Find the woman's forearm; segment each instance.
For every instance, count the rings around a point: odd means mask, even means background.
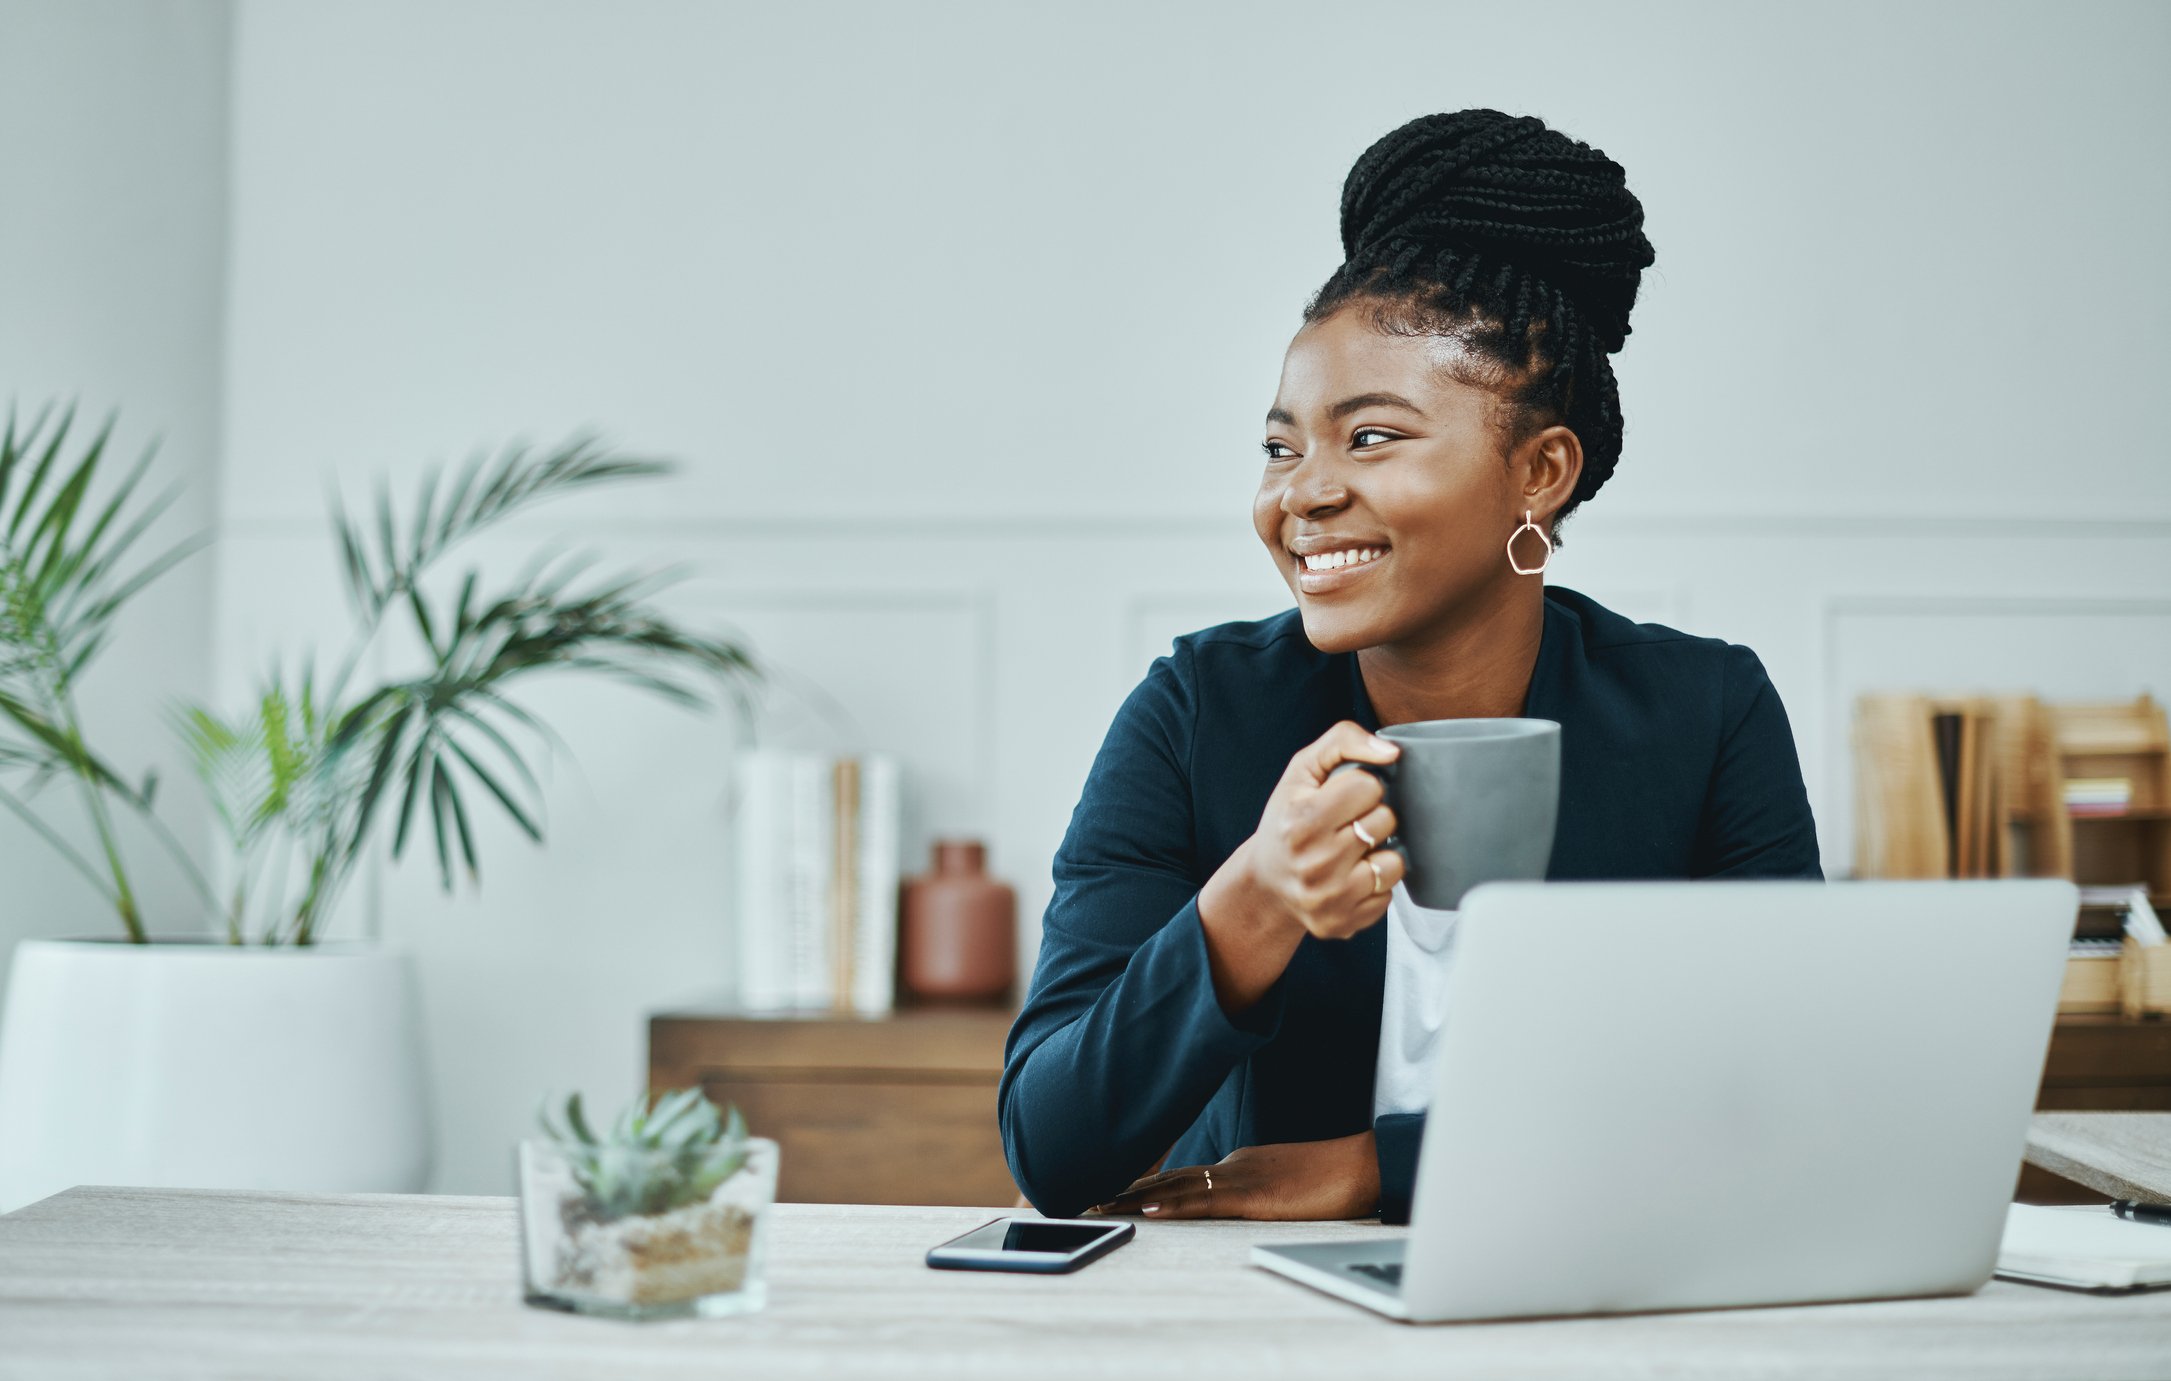
[[[1199,893],[1198,908],[1216,998],[1225,1016],[1237,1018],[1257,1004],[1281,977],[1306,931],[1304,925],[1281,910],[1270,893],[1257,885],[1249,866],[1253,841],[1247,840],[1219,867]]]
[[[1085,971],[1100,961],[1096,950],[1057,930],[1044,939],[1040,969],[1012,1034],[998,1096],[998,1113],[1013,1178],[1036,1207],[1053,1217],[1071,1216],[1114,1195],[1155,1163],[1192,1126],[1234,1069],[1272,1035],[1275,1014],[1270,1001],[1242,1021],[1224,1015],[1213,992],[1204,932],[1194,899],[1178,906],[1165,924],[1135,949],[1114,979],[1094,981]],[[1159,904],[1141,894],[1133,905],[1153,908]]]

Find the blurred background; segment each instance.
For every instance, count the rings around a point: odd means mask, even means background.
[[[1305,297],[1335,268],[1340,180],[1365,145],[1415,114],[1479,104],[1538,115],[1624,164],[1657,250],[1618,369],[1629,428],[1620,472],[1573,522],[1550,577],[1632,615],[1753,646],[1786,698],[1831,876],[1853,862],[1850,707],[1866,689],[1987,687],[2104,700],[2171,688],[2171,466],[2156,399],[2171,355],[2171,9],[2156,3],[2038,4],[822,4],[0,0],[0,389],[21,409],[72,398],[187,486],[161,530],[213,540],[135,604],[83,693],[111,757],[164,769],[163,818],[208,858],[215,828],[166,724],[174,700],[241,703],[276,654],[341,645],[347,626],[327,503],[521,437],[546,443],[586,427],[678,474],[540,509],[508,530],[505,551],[573,539],[621,563],[693,562],[697,575],[664,598],[685,624],[742,638],[778,675],[762,728],[767,742],[888,753],[901,765],[900,859],[919,872],[935,838],[976,837],[1018,896],[1020,963],[1029,969],[1053,854],[1110,715],[1175,633],[1287,608],[1286,589],[1249,529],[1260,422]],[[549,847],[478,818],[484,885],[441,894],[433,866],[371,862],[333,933],[397,941],[419,956],[436,1140],[434,1190],[507,1193],[510,1147],[546,1090],[638,1084],[650,1012],[733,986],[730,716],[689,713],[606,686],[563,686],[537,697],[567,743],[548,775]],[[109,929],[92,895],[15,820],[0,817],[0,944]],[[178,871],[139,849],[144,909],[170,933],[198,924]]]

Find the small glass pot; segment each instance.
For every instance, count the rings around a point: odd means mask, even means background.
[[[703,1199],[658,1212],[613,1214],[585,1191],[559,1145],[546,1139],[524,1139],[519,1146],[520,1206],[528,1304],[628,1319],[724,1316],[754,1311],[765,1305],[764,1246],[776,1182],[777,1146],[772,1139],[748,1138],[746,1162]],[[669,1154],[607,1147],[604,1169],[614,1182],[644,1184],[670,1175]]]

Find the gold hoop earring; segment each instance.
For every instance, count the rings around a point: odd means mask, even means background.
[[[1554,547],[1543,529],[1533,522],[1531,510],[1526,510],[1525,521],[1511,535],[1507,543],[1507,554],[1512,568],[1516,573],[1525,575],[1542,574],[1549,564]],[[1535,533],[1545,548],[1545,556],[1536,568],[1523,568],[1517,560],[1513,550],[1514,541],[1526,531]]]

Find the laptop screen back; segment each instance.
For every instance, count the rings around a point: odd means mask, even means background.
[[[2016,1177],[2054,1015],[2078,894],[2062,880],[1977,882],[1490,884],[1467,897],[1446,992],[1446,1013],[1412,1216],[1403,1298],[1416,1318],[1475,1318],[1673,1308],[1969,1291],[1987,1280]]]

